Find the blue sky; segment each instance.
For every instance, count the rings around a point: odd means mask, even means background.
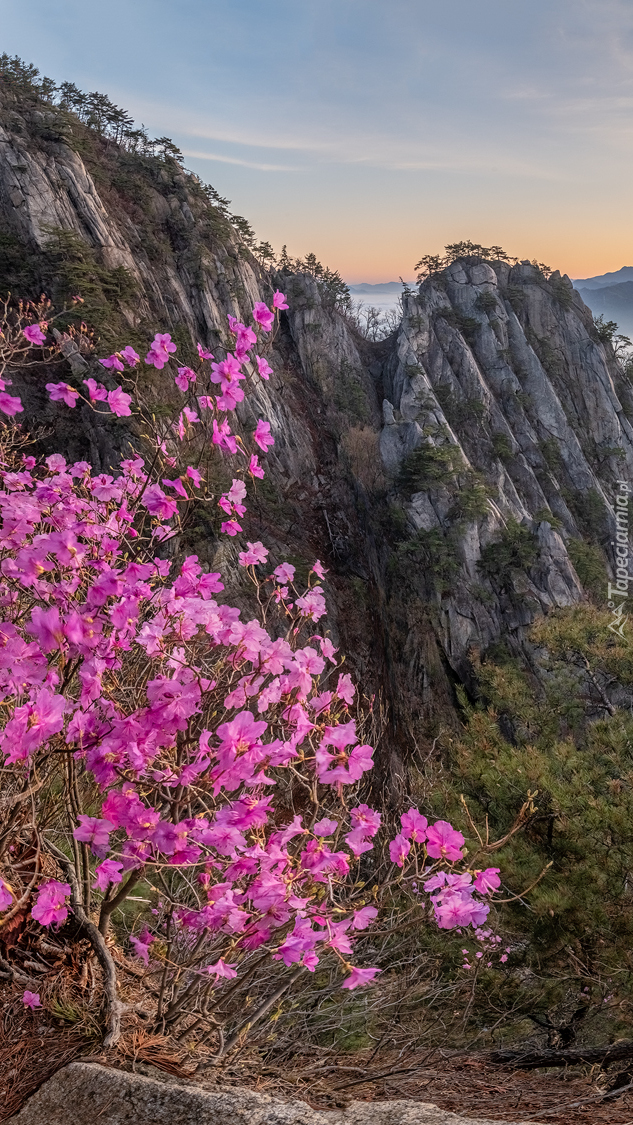
[[[186,164],[233,201],[233,208],[251,221],[259,236],[298,255],[311,250],[353,282],[410,278],[417,258],[461,238],[503,245],[511,253],[542,260],[575,276],[586,276],[633,263],[630,187],[633,170],[633,3],[629,0],[339,0],[107,0],[29,0],[28,10],[11,0],[0,0],[1,49],[18,54],[56,80],[70,79],[84,89],[105,91],[154,133],[171,135],[186,154]]]

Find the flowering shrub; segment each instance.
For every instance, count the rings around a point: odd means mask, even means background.
[[[369,984],[380,969],[352,964],[354,935],[369,928],[378,914],[378,894],[364,891],[358,867],[377,839],[382,815],[358,799],[354,788],[373,767],[373,748],[362,740],[363,713],[351,714],[356,692],[321,624],[326,615],[325,568],[315,560],[305,589],[297,588],[292,564],[269,567],[267,547],[249,540],[236,558],[255,588],[260,616],[243,622],[240,610],[223,599],[222,574],[203,570],[196,555],[175,560],[184,514],[198,497],[220,508],[221,532],[231,539],[242,531],[248,480],[265,475],[257,458],[275,443],[268,422],[259,418],[248,443],[227,420],[256,378],[268,380],[272,369],[252,348],[264,350],[255,330],[228,318],[234,346],[220,361],[198,344],[199,368],[177,367],[172,384],[189,399],[161,429],[153,420],[151,466],[139,454],[121,461],[120,472],[94,474],[86,461],[68,465],[61,454],[4,466],[0,496],[0,690],[3,703],[0,742],[5,767],[34,803],[23,803],[22,839],[34,833],[48,866],[26,887],[4,844],[0,926],[28,903],[32,918],[43,927],[62,927],[72,912],[91,940],[109,981],[109,1043],[119,1034],[114,967],[106,940],[112,915],[126,902],[132,954],[156,977],[155,1022],[164,1029],[205,1012],[215,992],[253,971],[254,955],[313,973],[323,956],[339,959],[345,990]],[[421,875],[439,927],[480,927],[490,910],[485,900],[499,886],[498,869],[467,870],[463,836],[442,820],[432,825],[414,807],[401,816],[401,830],[391,842],[388,882]],[[73,410],[80,398],[92,411],[126,417],[143,408],[121,385],[108,389],[91,377],[84,380],[85,393],[63,382],[45,384],[51,400]],[[193,439],[234,462],[232,485],[217,498],[196,461],[174,472]],[[177,349],[168,333],[157,333],[144,363],[168,371]],[[131,346],[100,361],[105,371],[131,372],[142,362]],[[259,302],[253,311],[254,325],[268,335],[286,299],[277,291],[272,311]],[[48,324],[43,320],[22,330],[29,347],[44,347]],[[151,913],[128,896],[140,882],[157,896]],[[0,400],[0,408],[10,415],[21,409],[20,399]]]

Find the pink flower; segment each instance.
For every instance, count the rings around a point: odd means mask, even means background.
[[[345,979],[341,987],[344,989],[351,989],[371,983],[376,975],[382,971],[377,968],[360,968],[352,967],[351,975]]]
[[[54,923],[58,924],[64,921],[68,915],[68,910],[64,901],[70,894],[71,889],[69,884],[63,883],[56,880],[50,880],[38,888],[38,897],[31,911],[32,917],[42,925],[47,927]]]
[[[364,930],[368,928],[370,924],[374,921],[378,914],[377,908],[370,906],[366,906],[354,912],[352,923],[352,928],[358,930]]]
[[[40,994],[38,993],[25,990],[23,994],[22,1001],[25,1006],[33,1009],[41,1007]]]
[[[267,332],[271,331],[274,321],[274,313],[270,311],[264,302],[257,302],[252,311],[253,319]]]
[[[505,963],[508,959],[507,954],[503,954],[502,956],[501,954],[500,961],[501,963]]]
[[[120,356],[124,359],[128,366],[133,367],[140,361],[140,357],[132,347],[129,345],[120,351]]]
[[[179,367],[175,379],[176,386],[182,391],[186,392],[190,383],[195,382],[197,377],[195,372],[191,368],[184,366],[186,367]]]
[[[252,454],[250,460],[248,470],[249,474],[260,479],[263,479],[265,474],[263,468],[259,466],[258,459],[258,455]]]
[[[273,300],[273,308],[280,310],[285,310],[289,307],[287,303],[285,295],[281,291],[277,290],[274,295]]]
[[[465,842],[462,834],[451,827],[450,823],[440,820],[427,829],[427,850],[430,857],[441,858],[453,862],[463,858],[461,848]]]
[[[232,519],[233,520],[226,521],[221,524],[221,532],[233,537],[243,530],[242,528],[236,520]]]
[[[253,543],[247,541],[248,550],[239,553],[238,558],[239,564],[244,567],[266,562],[269,551],[263,545],[260,541]]]
[[[297,599],[296,604],[302,615],[310,618],[316,622],[327,613],[326,603],[320,588],[309,590],[307,594]]]
[[[325,574],[328,572],[326,568],[323,567],[322,563],[317,559],[312,568],[312,570],[322,581],[325,577]]]
[[[81,825],[72,832],[75,840],[89,844],[93,853],[103,859],[109,850],[109,835],[115,826],[110,821],[89,816],[81,813],[78,818]]]
[[[23,411],[23,407],[19,397],[12,396],[3,390],[0,393],[0,411],[9,416],[13,416],[17,413]]]
[[[0,876],[0,912],[5,910],[13,901],[13,895],[9,888],[2,878]]]
[[[200,343],[197,343],[197,348],[200,359],[205,360],[213,360],[214,356],[203,348]]]
[[[191,479],[195,487],[199,489],[203,478],[199,471],[192,467],[193,466],[188,466],[186,472],[186,476]]]
[[[350,707],[352,703],[355,695],[355,688],[349,674],[343,674],[339,676],[336,692],[339,697]]]
[[[293,583],[295,572],[295,567],[292,565],[287,563],[283,563],[276,567],[273,573],[279,584]]]
[[[130,408],[131,396],[122,391],[122,387],[118,387],[108,393],[107,398],[108,404],[112,412],[119,417],[124,416],[130,416],[131,412]]]
[[[42,321],[41,324],[29,325],[23,329],[23,335],[30,344],[44,345],[46,338],[42,329],[46,329],[47,323]]]
[[[314,824],[313,831],[316,836],[325,837],[332,835],[336,830],[338,826],[338,821],[328,818],[324,818]]]
[[[178,505],[176,501],[166,497],[164,491],[156,484],[148,487],[144,493],[142,501],[150,514],[162,520],[171,518],[178,510]]]
[[[109,357],[98,361],[106,368],[110,368],[120,372],[124,371],[124,365],[116,353],[114,353]]]
[[[123,864],[113,860],[106,860],[95,867],[95,881],[92,885],[93,889],[97,889],[102,892],[105,892],[111,883],[118,883],[122,882],[122,876]]]
[[[390,857],[393,863],[397,864],[402,869],[404,860],[409,853],[411,845],[404,835],[398,834],[393,841],[390,842],[389,847]]]
[[[274,445],[274,440],[270,432],[270,424],[260,419],[258,420],[256,429],[253,433],[253,437],[257,445],[258,445],[265,453],[270,446]]]
[[[46,383],[46,389],[49,393],[50,401],[63,401],[70,407],[74,409],[79,393],[67,384],[62,382],[56,384],[50,383]]]
[[[108,398],[108,393],[106,389],[102,384],[98,384],[93,378],[87,378],[84,382],[88,389],[89,395],[91,401],[104,401]]]
[[[149,945],[155,940],[154,936],[150,934],[146,928],[145,928],[138,937],[130,936],[130,942],[134,945],[136,957],[142,960],[147,967],[149,962]]]
[[[477,872],[474,882],[475,889],[482,894],[488,894],[499,889],[501,882],[499,874],[500,868],[489,868],[485,870]]]
[[[255,357],[259,375],[262,379],[268,380],[271,374],[273,374],[273,369],[269,365],[265,359],[257,355]]]
[[[232,979],[237,976],[236,967],[237,963],[230,964],[225,962],[221,957],[215,964],[211,964],[202,969],[201,972],[215,975],[217,980],[218,978]]]
[[[411,808],[409,811],[401,816],[402,831],[405,836],[415,842],[421,842],[426,839],[428,823],[427,819],[420,814],[418,810]]]
[[[146,364],[155,366],[158,369],[162,369],[169,360],[169,354],[176,352],[177,346],[172,342],[170,334],[166,333],[164,334],[156,334],[145,360]]]
[[[212,442],[220,446],[220,448],[231,454],[237,453],[237,439],[231,434],[231,430],[228,422],[225,418],[219,427],[217,421],[213,418],[213,425]]]

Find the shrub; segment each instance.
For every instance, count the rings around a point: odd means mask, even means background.
[[[526,572],[538,559],[538,540],[534,533],[512,518],[509,519],[498,540],[487,545],[482,551],[479,566],[484,573],[504,587],[511,587],[516,572]]]
[[[420,492],[439,485],[448,483],[463,462],[462,454],[459,448],[452,444],[435,445],[427,442],[411,452],[403,463],[399,475],[398,484],[401,490],[411,493]]]

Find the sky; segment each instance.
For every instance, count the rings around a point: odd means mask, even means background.
[[[154,134],[170,136],[185,154],[185,164],[232,201],[232,210],[250,220],[258,237],[299,257],[310,251],[351,283],[414,279],[417,259],[461,239],[504,247],[508,253],[543,262],[574,277],[586,277],[633,264],[632,182],[633,158],[633,0],[265,0],[30,0],[27,9],[11,0],[0,0],[0,50],[19,55],[56,81],[71,80],[84,90],[105,92]]]

